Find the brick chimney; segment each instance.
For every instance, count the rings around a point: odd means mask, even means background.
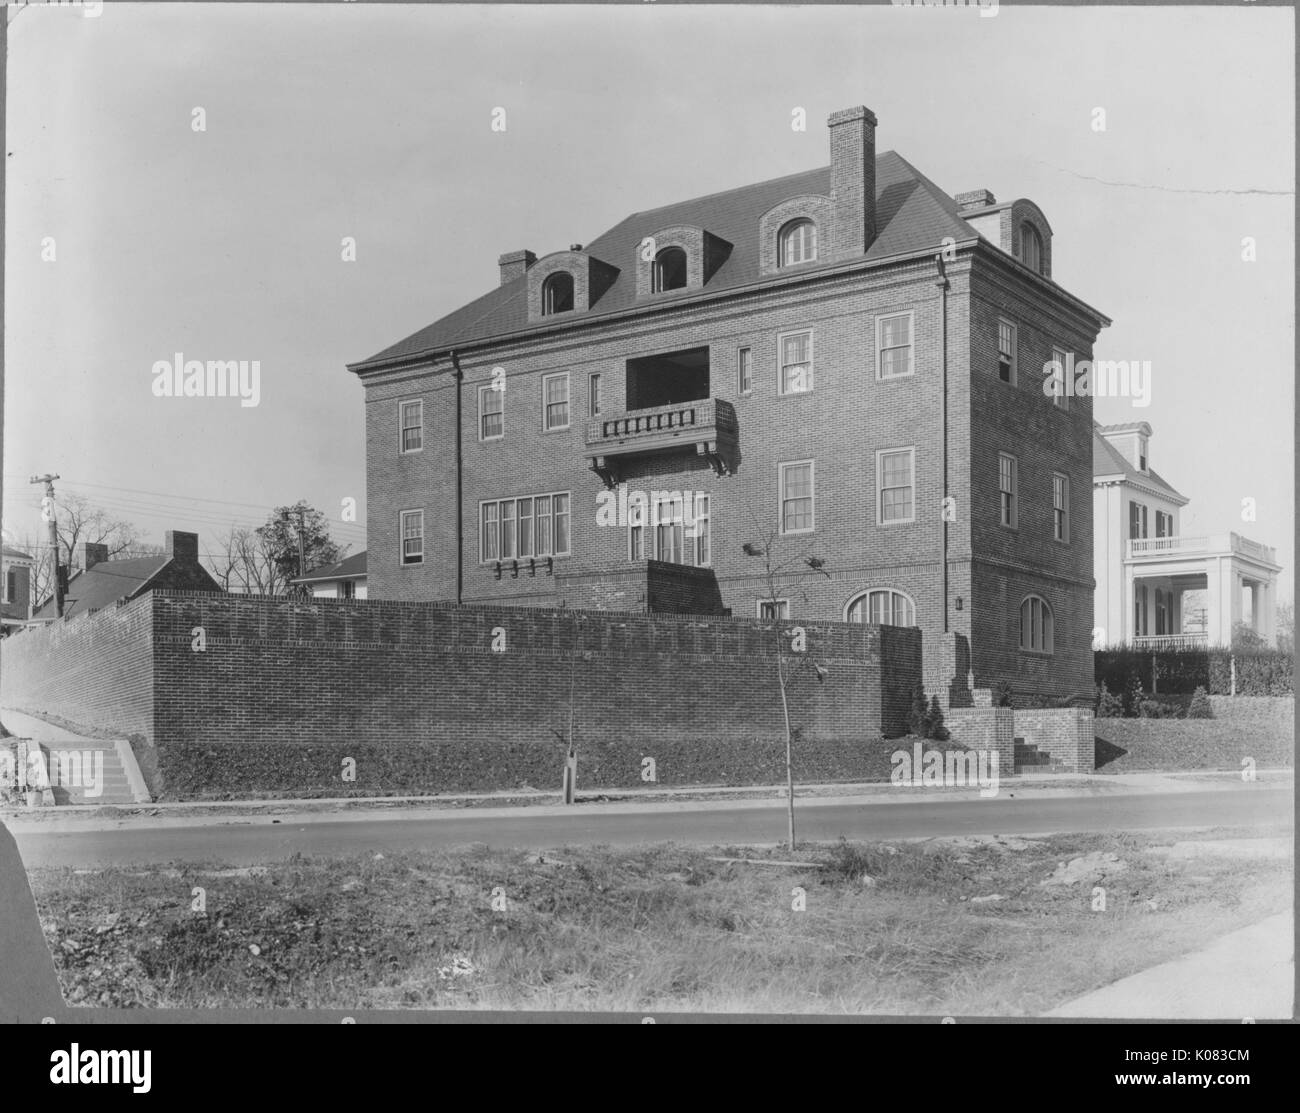
[[[500,269],[500,285],[504,285],[524,275],[529,268],[536,262],[536,256],[531,250],[523,249],[501,255],[498,261]]]
[[[86,571],[98,564],[108,560],[108,549],[106,544],[83,541],[79,541],[75,547],[73,554],[72,567],[74,571]]]
[[[198,535],[194,533],[168,530],[165,534],[165,548],[167,555],[177,560],[198,564]]]
[[[875,115],[863,105],[834,112],[828,119],[831,159],[831,193],[835,217],[831,259],[849,258],[865,253],[876,235],[875,152],[875,130],[877,123]]]
[[[996,199],[992,192],[986,189],[979,189],[954,195],[954,200],[961,211],[973,210],[996,204]]]

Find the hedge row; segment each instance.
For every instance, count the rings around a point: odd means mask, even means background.
[[[154,747],[135,746],[149,786],[157,800],[234,799],[268,797],[291,798],[451,794],[531,789],[560,792],[566,748],[555,740],[548,743],[459,746],[439,743],[200,744],[164,743]],[[758,740],[732,745],[692,737],[650,748],[619,741],[580,743],[578,749],[578,790],[718,785],[739,786],[784,784],[784,744]],[[901,749],[911,753],[912,739],[798,742],[794,752],[794,776],[799,783],[888,782],[892,768],[889,755]],[[655,781],[642,780],[643,758],[655,759]],[[355,761],[355,781],[343,780],[345,758]],[[930,742],[928,748],[963,750],[961,744]]]
[[[1097,773],[1122,773],[1151,770],[1219,770],[1241,772],[1243,758],[1252,758],[1258,769],[1291,767],[1294,763],[1294,738],[1288,730],[1263,729],[1254,724],[1216,720],[1146,719],[1097,719],[1095,723],[1095,759]]]
[[[1213,695],[1232,694],[1232,665],[1235,660],[1237,695],[1278,696],[1294,694],[1294,655],[1280,650],[1231,651],[1227,649],[1167,649],[1154,651],[1134,648],[1098,650],[1094,654],[1094,683],[1104,684],[1111,693],[1124,692],[1135,674],[1149,695],[1155,688],[1161,694],[1190,694],[1200,685]]]

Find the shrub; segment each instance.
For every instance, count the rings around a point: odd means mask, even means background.
[[[948,739],[949,735],[944,722],[944,716],[936,694],[932,695],[927,720],[927,732],[926,737],[933,740],[944,741]]]
[[[1139,717],[1142,703],[1146,698],[1146,692],[1140,675],[1135,672],[1130,674],[1124,688],[1122,699],[1123,716],[1128,717]]]
[[[993,687],[993,706],[998,707],[1013,707],[1013,693],[1009,682],[1004,679],[999,679]]]
[[[1190,719],[1208,719],[1214,717],[1213,709],[1208,696],[1206,689],[1198,686],[1194,692],[1185,716]]]
[[[1104,681],[1097,687],[1095,710],[1095,718],[1114,718],[1123,716],[1123,701],[1120,696],[1109,691]]]
[[[908,718],[909,734],[919,738],[928,738],[927,728],[928,724],[928,709],[923,689],[918,685],[914,691]]]

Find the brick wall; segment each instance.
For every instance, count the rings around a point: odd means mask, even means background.
[[[253,743],[281,746],[349,742],[359,746],[401,745],[463,755],[467,764],[493,752],[502,787],[515,785],[517,767],[534,764],[538,746],[550,756],[567,724],[571,676],[579,746],[666,747],[725,748],[730,763],[743,767],[748,751],[757,770],[783,734],[771,624],[748,619],[607,613],[363,600],[290,600],[216,594],[153,592],[125,606],[20,635],[3,646],[3,697],[7,705],[58,716],[69,722],[141,735],[158,750],[165,780],[168,748]],[[788,623],[804,629],[808,658],[826,672],[803,668],[790,684],[791,717],[809,746],[852,751],[870,739],[902,733],[906,691],[917,682],[919,632],[845,623]],[[195,651],[196,628],[203,631],[204,649]],[[630,763],[626,783],[636,783],[637,767]],[[890,662],[882,667],[882,641]]]
[[[0,703],[7,707],[38,714],[51,714],[75,723],[101,726],[121,733],[150,736],[154,720],[154,663],[150,648],[153,608],[148,595],[129,602],[39,627],[31,627],[0,641]]]
[[[696,568],[654,560],[640,560],[588,573],[575,571],[561,572],[556,575],[556,585],[560,597],[567,606],[582,609],[676,614],[725,615],[729,613],[724,606],[715,574],[711,568]]]
[[[1073,708],[1014,710],[1014,731],[1016,738],[1051,755],[1053,764],[1059,764],[1069,771],[1089,773],[1094,772],[1095,733],[1092,708]]]
[[[997,752],[999,777],[1010,777],[1015,773],[1013,711],[1010,707],[952,707],[945,715],[945,724],[953,740],[971,750]]]

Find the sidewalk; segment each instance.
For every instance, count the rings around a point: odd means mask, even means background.
[[[7,825],[13,830],[35,830],[51,824],[68,831],[239,823],[277,814],[292,818],[292,823],[373,819],[416,820],[453,814],[510,815],[523,808],[536,815],[677,810],[683,811],[744,809],[786,799],[784,786],[655,786],[597,787],[578,791],[576,806],[560,804],[560,793],[529,788],[490,792],[403,796],[365,796],[157,802],[149,804],[5,810]],[[1119,774],[1024,774],[1000,780],[995,797],[983,797],[980,787],[915,787],[873,782],[796,785],[800,807],[964,802],[982,799],[1032,800],[1045,798],[1112,796],[1197,792],[1219,784],[1241,785],[1240,775],[1232,771],[1172,771]],[[23,713],[2,709],[0,720],[13,734],[45,742],[76,742],[89,749],[111,745],[103,740],[87,738]],[[1258,783],[1272,788],[1290,784],[1294,769],[1258,770]]]
[[[1062,1005],[1042,1015],[1046,1017],[1136,1019],[1226,1019],[1239,1022],[1248,1017],[1256,1020],[1292,1018],[1294,1003],[1294,914],[1283,912],[1231,933],[1200,951],[1154,967]]]
[[[101,739],[95,739],[80,735],[36,717],[3,708],[0,712],[0,721],[13,736],[46,744],[54,742],[74,742],[80,744],[80,748],[89,749],[111,747],[112,743]]]

